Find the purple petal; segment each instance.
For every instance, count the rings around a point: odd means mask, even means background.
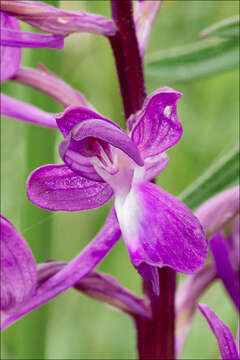
[[[113,21],[100,15],[77,11],[65,11],[46,4],[41,2],[23,1],[10,1],[1,1],[1,9],[15,16],[40,30],[53,34],[66,35],[76,32],[88,32],[108,36],[113,36],[116,32],[116,27]]]
[[[55,118],[55,114],[47,113],[41,110],[34,106],[30,105],[8,96],[4,94],[1,94],[1,106],[0,110],[2,115],[13,118],[23,121],[46,127],[57,128],[57,126]]]
[[[22,67],[18,69],[18,71],[14,78],[14,80],[26,85],[34,88],[46,94],[51,97],[57,101],[65,107],[72,105],[79,106],[83,106],[89,108],[94,108],[90,103],[88,103],[83,95],[74,89],[69,86],[69,85],[59,78],[44,66],[42,65],[38,65],[38,69],[34,69]]]
[[[216,314],[212,311],[210,307],[205,304],[200,304],[198,305],[199,309],[207,321],[211,329],[217,340],[222,359],[227,360],[237,360],[239,359],[239,355],[237,349],[233,336],[230,330]]]
[[[204,203],[195,213],[202,225],[208,237],[209,237],[223,228],[230,220],[234,218],[239,211],[239,187],[237,186],[227,190],[215,196]]]
[[[4,46],[0,45],[1,53],[1,79],[0,77],[1,82],[3,82],[14,76],[18,69],[20,64],[21,58],[21,49],[12,47]],[[14,30],[19,31],[20,29],[18,22],[14,17],[8,15],[1,11],[0,13],[1,19],[1,33],[3,28],[6,29]]]
[[[47,302],[59,294],[73,286],[90,273],[94,268],[107,254],[119,239],[121,235],[121,232],[114,211],[111,212],[105,224],[95,238],[81,253],[59,272],[48,280],[42,283],[37,289],[31,299],[27,302],[13,314],[6,315],[1,319],[2,323],[1,328],[3,329],[9,326],[23,316],[28,313]]]
[[[64,45],[64,38],[59,35],[49,35],[34,33],[25,32],[16,30],[8,29],[4,28],[1,32],[0,44],[4,46],[15,47],[38,48],[45,48],[62,49]]]
[[[57,119],[56,119],[58,126],[64,137],[67,137],[72,129],[77,125],[81,123],[86,120],[93,119],[99,119],[104,120],[104,122],[111,124],[117,128],[117,129],[121,130],[121,128],[116,124],[100,115],[92,110],[81,107],[68,107],[62,114],[58,115]]]
[[[150,181],[154,179],[157,176],[165,169],[168,164],[168,155],[167,157],[166,153],[161,153],[160,155],[152,157],[148,157],[145,161],[144,163],[145,169],[145,173],[144,180],[146,181]]]
[[[116,148],[120,149],[139,165],[142,166],[144,163],[136,146],[126,134],[114,123],[89,110],[81,108],[68,108],[61,116],[57,118],[57,123],[64,136],[67,136],[71,130],[71,142],[69,142],[69,149],[78,153],[81,147],[82,156],[85,152],[89,154],[89,157],[97,155],[91,153],[89,142],[84,140],[89,138],[90,142],[92,138],[99,141],[99,140],[111,145]],[[61,155],[65,162],[65,153]],[[66,145],[66,152],[68,151],[68,147]]]
[[[149,316],[147,307],[143,299],[136,297],[133,293],[121,286],[117,280],[108,274],[104,274],[93,272],[90,274],[75,285],[75,288],[83,292],[87,295],[95,299],[106,303],[113,307],[126,313],[132,316],[139,315],[145,317]]]
[[[154,266],[149,265],[146,263],[141,263],[138,267],[137,269],[140,275],[151,282],[152,290],[154,295],[159,296],[160,292],[159,280],[159,276],[158,269]]]
[[[88,159],[88,158],[81,155],[77,152],[69,148],[69,142],[70,141],[66,140],[61,143],[59,147],[59,151],[60,155],[63,160],[75,173],[84,177],[88,179],[100,182],[104,182]]]
[[[108,304],[119,310],[123,311],[132,316],[139,315],[144,317],[148,317],[148,310],[146,305],[143,299],[139,298],[127,289],[121,286],[117,280],[113,277],[107,274],[92,271],[91,273],[74,285],[75,289],[81,291],[86,295],[94,299]],[[40,284],[46,281],[51,277],[61,270],[66,266],[66,263],[53,261],[48,261],[48,262],[38,265],[38,283]]]
[[[143,58],[144,55],[148,40],[153,24],[158,13],[159,12],[162,1],[160,0],[156,1],[156,0],[151,1],[147,0],[148,1],[141,1],[137,2],[135,11],[134,12],[134,18],[136,30],[140,53]]]
[[[219,232],[210,240],[210,249],[214,257],[217,274],[223,282],[224,285],[229,294],[237,308],[240,312],[240,286],[238,277],[238,273],[233,267],[231,263],[230,258],[229,247],[227,243],[227,239]]]
[[[197,307],[197,303],[199,298],[216,278],[216,270],[213,264],[209,264],[204,266],[201,270],[190,276],[185,279],[181,284],[177,291],[176,298],[176,341],[175,339],[176,352],[177,356],[179,354],[183,346],[188,333]]]
[[[177,115],[177,101],[181,96],[181,94],[169,88],[160,88],[146,98],[142,109],[135,117],[135,124],[131,132],[131,137],[133,141],[137,146],[144,158],[152,157],[160,154],[177,143],[182,135],[182,127]]]
[[[201,226],[198,220],[186,206],[181,202],[155,185],[150,183],[136,183],[132,188],[126,198],[116,197],[115,201],[115,205],[121,229],[131,257],[131,259],[136,268],[145,263],[150,265],[159,267],[168,266],[179,272],[187,273],[191,273],[201,268],[207,255],[207,241]]]
[[[64,262],[49,260],[49,261],[37,265],[37,279],[38,285],[39,285],[46,281],[58,272],[63,269],[66,265],[66,263]]]
[[[34,170],[28,179],[27,184],[27,192],[29,200],[36,205],[42,208],[55,211],[76,211],[92,209],[104,205],[111,197],[113,193],[111,187],[107,184],[93,181],[82,177],[73,172],[67,165],[47,165]]]
[[[28,245],[25,241],[9,221],[0,215],[1,231],[1,311],[11,311],[27,300],[34,292],[37,280],[36,264],[30,249]]]
[[[233,267],[236,271],[239,271],[240,267],[240,230],[239,232],[240,226],[240,216],[237,216],[234,220],[233,226],[232,228],[232,232],[229,238],[227,243],[229,248],[229,256],[231,263]]]

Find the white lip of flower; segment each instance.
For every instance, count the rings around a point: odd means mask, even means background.
[[[124,237],[129,239],[133,239],[137,238],[137,234],[139,230],[139,222],[141,218],[141,208],[139,205],[138,198],[134,188],[133,186],[126,196],[119,195],[115,197],[114,204],[116,211],[119,223]],[[135,241],[131,241],[131,251],[136,251],[138,247],[138,243]]]
[[[112,187],[116,196],[126,197],[129,192],[130,192],[132,184],[144,178],[144,167],[139,166],[121,150],[113,147],[109,145],[110,154],[107,154],[102,147],[99,155],[94,157],[90,158],[90,160],[98,174]],[[109,157],[112,156],[112,159]]]

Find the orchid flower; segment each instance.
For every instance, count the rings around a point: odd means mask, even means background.
[[[1,115],[8,117],[14,118],[24,122],[31,123],[45,127],[52,128],[57,128],[55,117],[55,114],[48,113],[32,105],[28,104],[6,95],[1,93],[0,102],[1,100]]]
[[[138,39],[139,49],[141,56],[143,57],[145,52],[149,36],[153,25],[161,6],[162,2],[162,0],[154,1],[156,0],[138,0],[135,7],[134,16],[135,25],[137,38]]]
[[[78,11],[67,11],[56,8],[43,2],[36,1],[12,0],[11,1],[5,0],[1,0],[1,10],[33,26],[38,29],[52,34],[64,36],[77,32],[85,32],[104,35],[107,36],[113,36],[116,32],[116,27],[112,19],[108,19],[101,15]]]
[[[59,149],[61,157],[66,164],[60,165],[49,165],[38,168],[30,175],[27,185],[27,191],[30,201],[40,207],[55,211],[63,210],[68,211],[76,211],[93,209],[103,205],[114,195],[114,204],[119,224],[133,264],[140,274],[152,281],[157,293],[157,267],[167,266],[184,273],[191,273],[202,267],[206,254],[207,242],[199,221],[184,204],[154,184],[149,182],[154,178],[166,167],[168,160],[165,150],[176,144],[182,134],[182,128],[176,112],[176,102],[182,95],[169,88],[162,88],[147,97],[141,110],[128,118],[128,135],[124,133],[118,125],[91,110],[80,107],[68,107],[64,113],[57,116],[56,121],[65,139],[60,145]]]
[[[202,314],[205,318],[209,324],[210,328],[217,340],[219,349],[221,354],[221,358],[224,360],[238,360],[240,355],[239,350],[239,344],[235,344],[234,338],[230,330],[223,322],[213,311],[208,305],[204,304],[199,304],[198,307]]]
[[[115,35],[116,27],[113,21],[100,15],[76,11],[76,12],[65,11],[46,4],[41,2],[23,1],[15,0],[7,1],[3,0],[1,3],[1,36],[0,40],[2,61],[1,66],[1,82],[5,81],[13,77],[16,73],[19,67],[21,58],[21,47],[40,48],[52,48],[61,49],[64,44],[64,37],[72,33],[79,32],[87,32],[109,36]],[[51,35],[32,33],[20,31],[18,20],[21,20],[40,30],[45,31]]]
[[[208,201],[200,207],[196,214],[208,235],[215,234],[210,239],[209,246],[210,244],[210,250],[213,256],[217,277],[221,279],[225,287],[237,309],[240,310],[240,301],[239,294],[240,290],[239,275],[240,266],[239,257],[239,187],[237,186],[221,193]],[[224,234],[222,231],[226,224],[230,224],[231,227],[229,236]],[[231,225],[231,220],[234,223]]]
[[[56,262],[43,264],[37,266],[35,260],[27,243],[10,222],[4,217],[0,216],[1,231],[1,329],[6,328],[23,316],[45,303],[72,286],[76,285],[78,290],[95,293],[95,298],[99,298],[98,294],[101,288],[103,296],[114,306],[120,301],[119,308],[129,313],[141,313],[142,317],[147,315],[144,303],[111,279],[103,276],[91,275],[90,282],[77,283],[89,274],[102,258],[103,254],[106,255],[112,247],[119,240],[121,234],[114,211],[112,211],[102,229],[87,247],[68,264],[64,265]],[[93,285],[93,278],[95,281]]]
[[[64,44],[64,40],[63,36],[59,35],[51,35],[32,33],[25,32],[21,31],[18,21],[14,16],[11,16],[1,10],[0,14],[1,18],[1,35],[0,39],[1,55],[1,82],[5,81],[14,76],[19,68],[21,59],[21,47],[40,48],[52,48],[61,49]],[[2,2],[1,7],[2,9]]]
[[[205,232],[210,239],[210,250],[213,256],[200,271],[187,278],[180,286],[177,292],[176,303],[176,352],[180,353],[187,335],[197,307],[198,300],[203,293],[212,283],[216,279],[221,279],[233,302],[239,311],[239,281],[238,277],[240,267],[239,258],[239,187],[234,187],[224,191],[208,200],[204,204],[199,207],[195,213],[203,226]],[[225,226],[233,222],[229,236],[224,235],[221,231]]]
[[[14,80],[26,85],[30,86],[50,96],[64,107],[72,105],[84,106],[93,109],[90,103],[88,103],[84,96],[79,92],[71,87],[41,64],[38,69],[24,68],[20,66],[15,76]],[[5,116],[17,119],[26,122],[38,125],[44,127],[57,128],[56,115],[51,113],[48,113],[34,106],[21,101],[1,93],[1,100],[0,113]]]

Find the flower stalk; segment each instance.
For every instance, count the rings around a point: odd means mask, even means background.
[[[160,291],[159,295],[154,294],[151,283],[144,279],[143,282],[144,291],[150,300],[152,315],[150,319],[146,319],[139,317],[135,319],[135,321],[137,332],[137,339],[139,355],[139,359],[143,360],[148,359],[158,360],[173,359],[175,358],[174,340],[175,326],[175,301],[176,279],[176,272],[168,267],[164,267],[158,270]]]
[[[158,270],[160,294],[156,295],[153,290],[152,285],[148,280],[143,279],[143,289],[150,301],[151,313],[151,319],[139,317],[135,317],[136,328],[137,332],[137,339],[139,355],[139,359],[174,359],[175,307],[176,272],[168,267],[164,267]],[[143,66],[138,44],[133,16],[132,0],[111,0],[112,16],[118,28],[117,33],[113,36],[109,38],[115,59],[125,114],[126,118],[135,113],[140,109],[146,96],[144,79]]]
[[[132,0],[111,0],[112,16],[118,28],[116,35],[109,37],[110,42],[113,50],[119,80],[125,115],[126,118],[138,111],[141,107],[146,96],[142,63],[137,40],[133,16]]]

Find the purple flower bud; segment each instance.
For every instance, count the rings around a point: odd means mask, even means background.
[[[31,25],[40,30],[53,34],[65,36],[75,32],[86,32],[110,36],[114,35],[116,32],[116,27],[113,21],[100,15],[77,11],[65,11],[46,4],[46,3],[36,1],[10,0],[12,1],[5,0],[1,0],[1,9],[6,12]]]
[[[149,36],[156,17],[160,9],[161,4],[163,0],[139,0],[136,5],[136,7],[134,13],[134,17],[137,37],[141,56],[143,57],[145,52]]]

